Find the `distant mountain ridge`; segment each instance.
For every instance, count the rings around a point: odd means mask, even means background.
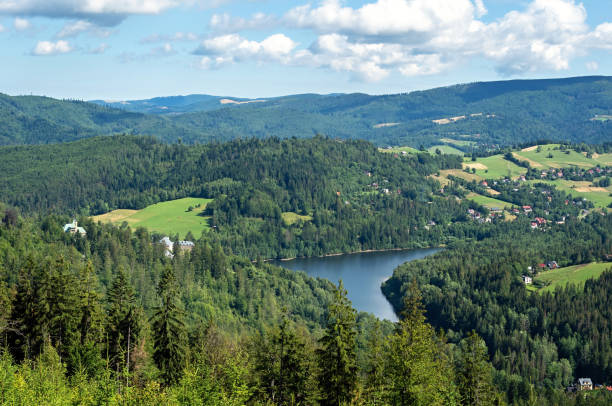
[[[91,100],[90,102],[98,105],[110,107],[132,112],[150,114],[178,114],[190,112],[215,110],[224,107],[228,100],[238,103],[257,101],[266,101],[263,99],[250,99],[222,96],[216,96],[200,94],[183,95],[176,96],[158,97],[149,99],[117,101]]]
[[[465,149],[469,146],[501,146],[542,139],[577,142],[599,143],[612,140],[612,120],[607,119],[612,113],[612,76],[589,76],[563,79],[518,80],[470,83],[400,94],[374,96],[360,93],[323,95],[303,94],[264,99],[245,99],[221,96],[199,95],[160,97],[151,99],[116,102],[95,101],[88,103],[29,96],[15,97],[0,95],[0,118],[4,125],[0,130],[0,145],[60,142],[93,136],[125,132],[152,135],[168,142],[207,142],[249,137],[307,137],[319,133],[333,137],[366,139],[378,145],[409,145],[414,147],[449,143]]]

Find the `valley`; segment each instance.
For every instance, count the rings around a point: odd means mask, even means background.
[[[303,386],[297,393],[311,405],[333,391],[317,387],[320,371],[327,366],[323,353],[328,338],[347,340],[356,374],[349,383],[368,398],[355,404],[371,404],[374,387],[390,399],[391,390],[373,385],[371,371],[380,368],[383,380],[404,382],[405,374],[394,375],[398,360],[416,368],[416,356],[406,356],[401,348],[417,349],[404,338],[413,333],[424,337],[418,344],[431,375],[419,397],[429,399],[467,390],[457,382],[472,358],[468,345],[477,345],[486,393],[508,404],[573,404],[578,398],[565,390],[583,375],[600,384],[611,382],[610,308],[607,303],[612,284],[612,151],[609,143],[570,142],[560,137],[556,141],[508,142],[508,138],[469,136],[473,130],[423,135],[432,129],[478,125],[479,114],[414,131],[414,139],[380,136],[375,143],[345,135],[310,135],[291,124],[309,125],[303,114],[332,121],[317,103],[336,109],[336,126],[345,111],[362,111],[360,123],[372,133],[403,130],[421,120],[383,114],[375,119],[365,114],[362,103],[375,104],[382,100],[365,95],[301,96],[250,101],[234,98],[221,109],[210,107],[219,99],[195,98],[134,102],[134,112],[76,102],[66,109],[66,128],[89,128],[65,139],[60,126],[49,143],[21,142],[0,147],[0,303],[7,310],[0,315],[0,344],[8,349],[0,357],[0,366],[28,384],[23,386],[7,383],[15,397],[39,398],[28,389],[53,380],[65,391],[108,399],[119,394],[133,403],[145,396],[183,404],[185,392],[197,398],[213,396],[208,404],[266,404],[274,401],[260,389],[268,380],[270,357],[289,347]],[[167,136],[122,134],[92,136],[103,127],[84,119],[91,113],[123,116],[128,129],[134,122],[168,130]],[[279,137],[257,134],[258,123],[272,109],[292,108]],[[37,103],[45,104],[48,125],[65,102],[24,98],[14,101],[24,116],[34,117]],[[198,129],[205,114],[218,114],[215,129],[222,133],[226,115],[239,122],[209,143]],[[493,85],[459,86],[471,103],[480,103],[476,94]],[[176,366],[159,363],[161,347],[175,354]],[[607,403],[610,397],[603,390],[589,395],[588,401]],[[174,143],[178,124],[195,132]],[[426,92],[381,98],[389,100],[432,96]],[[153,111],[172,102],[177,104],[173,114]],[[237,139],[227,135],[243,127],[252,129]],[[52,368],[60,356],[65,366],[59,372]],[[74,219],[82,229],[71,232]],[[458,89],[436,89],[445,95]],[[488,121],[506,120],[502,113]],[[551,90],[543,83],[542,98]],[[582,87],[587,80],[568,82]],[[338,339],[334,331],[348,332]]]

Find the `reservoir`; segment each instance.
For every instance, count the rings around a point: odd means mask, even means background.
[[[328,279],[337,285],[339,278],[342,280],[354,308],[358,310],[372,313],[379,318],[394,321],[398,321],[391,305],[382,294],[381,287],[382,283],[392,275],[394,269],[405,262],[423,258],[440,250],[435,248],[433,249],[407,250],[368,252],[323,257],[301,258],[285,261],[274,261],[275,264],[291,270],[300,270],[305,272],[310,276]]]

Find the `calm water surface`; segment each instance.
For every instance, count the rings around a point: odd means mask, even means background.
[[[420,259],[439,251],[439,249],[423,249],[417,250],[389,251],[360,253],[326,257],[303,258],[286,261],[275,261],[274,264],[293,270],[303,270],[310,276],[325,278],[337,284],[338,280],[342,279],[354,308],[360,311],[370,312],[382,319],[397,321],[397,317],[391,306],[382,293],[380,288],[382,283],[391,276],[396,267],[405,262]]]

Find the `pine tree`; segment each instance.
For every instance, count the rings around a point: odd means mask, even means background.
[[[133,351],[137,344],[141,331],[140,309],[136,306],[134,290],[128,279],[126,272],[120,268],[107,294],[108,306],[109,304],[106,332],[107,338],[107,354],[110,367],[119,374],[121,370],[126,369],[125,373],[129,373],[130,367],[130,363],[129,354]]]
[[[325,405],[336,406],[350,402],[356,389],[357,377],[355,328],[356,322],[356,312],[353,308],[341,281],[334,291],[334,298],[329,306],[326,331],[324,335],[319,341],[321,347],[317,352],[320,370],[319,387],[322,393],[321,403]]]
[[[177,382],[180,378],[183,372],[185,366],[186,354],[186,334],[182,311],[178,307],[176,303],[177,297],[177,292],[176,281],[173,269],[169,266],[164,269],[158,287],[158,294],[161,299],[161,305],[155,314],[152,319],[152,326],[154,338],[154,349],[153,358],[160,371],[165,382],[170,385]]]
[[[452,369],[438,353],[439,349],[437,338],[433,329],[426,321],[420,293],[414,281],[405,297],[404,308],[401,321],[397,325],[396,331],[388,340],[388,374],[390,386],[389,391],[389,403],[396,405],[450,405],[458,403],[454,397]]]
[[[469,336],[461,341],[459,346],[460,350],[459,358],[457,361],[457,376],[459,388],[464,405],[489,405],[494,403],[498,396],[492,382],[492,368],[488,361],[488,354],[486,345],[476,332],[472,331]]]

